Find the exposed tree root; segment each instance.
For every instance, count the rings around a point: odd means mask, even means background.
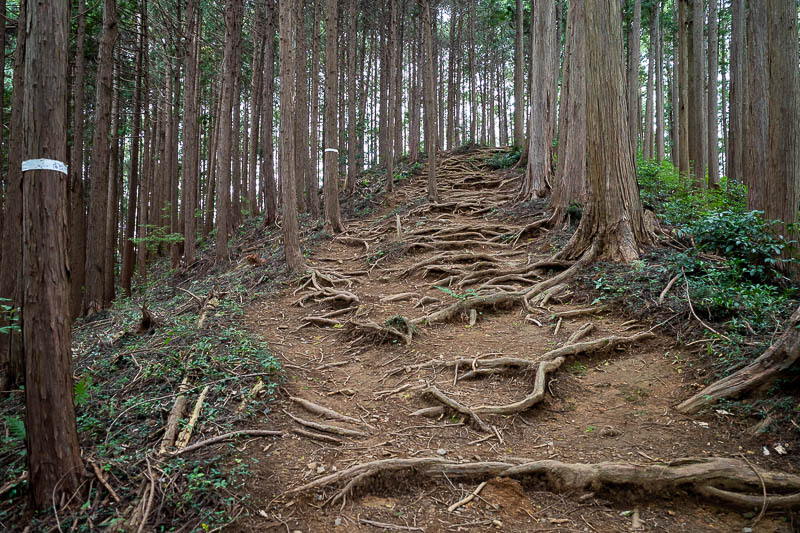
[[[553,313],[552,317],[557,318],[572,318],[588,314],[593,314],[601,312],[607,309],[609,307],[606,305],[600,305],[587,308],[574,309]]]
[[[441,403],[453,410],[470,418],[481,431],[487,432],[491,432],[489,425],[482,421],[478,415],[471,409],[448,397],[437,388],[435,387],[430,387],[424,391],[423,395],[428,396]]]
[[[299,424],[322,432],[351,437],[365,437],[368,435],[361,431],[346,428],[305,420],[286,412],[287,416]]]
[[[352,335],[360,335],[363,337],[372,339],[376,342],[381,343],[387,342],[393,340],[401,340],[405,345],[410,345],[412,340],[414,328],[412,323],[407,318],[397,315],[388,321],[382,326],[372,321],[350,321],[346,327],[346,331]]]
[[[683,458],[664,465],[642,465],[626,463],[603,462],[593,464],[569,463],[553,460],[526,460],[521,464],[501,462],[458,463],[438,457],[425,457],[409,459],[388,459],[359,464],[342,471],[333,473],[291,490],[294,494],[346,482],[346,486],[331,500],[343,498],[358,484],[371,477],[389,472],[407,471],[430,477],[508,477],[525,480],[537,480],[545,484],[548,489],[557,492],[601,492],[607,497],[612,497],[615,489],[634,489],[646,495],[664,497],[676,491],[689,491],[703,498],[737,507],[750,508],[761,506],[766,500],[761,492],[762,487],[773,494],[767,494],[766,503],[769,508],[794,509],[800,507],[800,476],[757,469],[738,459],[715,457],[704,458],[696,457]]]
[[[784,331],[775,343],[760,356],[748,365],[733,374],[710,385],[679,405],[678,410],[685,413],[694,413],[711,405],[721,398],[735,397],[775,379],[783,372],[794,365],[800,357],[800,314],[799,307],[789,319]]]

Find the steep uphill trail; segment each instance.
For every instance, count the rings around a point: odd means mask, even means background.
[[[528,300],[526,290],[571,265],[550,260],[547,239],[527,231],[530,219],[499,216],[512,206],[518,175],[489,170],[484,161],[499,150],[483,149],[443,155],[437,170],[441,204],[426,203],[424,172],[401,184],[375,216],[347,223],[348,232],[309,250],[309,271],[275,296],[250,308],[248,326],[265,339],[283,363],[287,377],[277,401],[266,407],[263,429],[283,430],[283,438],[247,441],[238,452],[258,461],[249,482],[251,513],[232,527],[249,531],[627,531],[632,530],[742,531],[764,505],[763,490],[769,490],[769,509],[795,507],[800,477],[771,471],[795,471],[791,465],[758,455],[735,438],[740,430],[725,415],[683,416],[673,408],[690,394],[687,355],[671,340],[602,306],[591,306],[566,284],[557,284]],[[759,517],[759,531],[791,531],[791,511]]]

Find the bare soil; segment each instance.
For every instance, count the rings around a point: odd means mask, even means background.
[[[578,328],[590,321],[596,329],[584,340],[646,331],[653,325],[632,321],[615,308],[571,318],[553,319],[555,313],[587,306],[566,291],[531,311],[519,305],[481,308],[472,327],[467,312],[443,323],[413,326],[410,345],[398,336],[363,329],[364,322],[405,331],[401,316],[412,320],[471,296],[483,294],[480,284],[458,287],[459,281],[483,260],[451,261],[455,254],[485,254],[507,270],[545,260],[550,253],[541,234],[514,242],[514,236],[530,219],[498,219],[495,211],[511,207],[517,181],[507,173],[491,172],[481,164],[492,152],[484,150],[445,157],[438,176],[444,205],[430,207],[425,200],[425,171],[401,184],[372,217],[348,223],[348,234],[311,248],[308,265],[333,281],[330,294],[317,294],[307,278],[295,279],[274,297],[254,305],[247,314],[249,329],[263,337],[283,363],[286,379],[278,401],[266,405],[263,428],[286,430],[286,437],[248,440],[238,453],[259,460],[249,483],[251,514],[228,529],[240,531],[596,531],[741,531],[751,526],[760,509],[732,510],[700,499],[689,492],[673,492],[656,499],[624,486],[595,493],[553,493],[541,482],[500,478],[454,479],[394,471],[369,478],[335,504],[328,502],[343,486],[291,493],[302,484],[357,464],[380,459],[438,457],[458,461],[501,461],[552,459],[573,463],[623,462],[660,465],[687,456],[743,457],[761,468],[798,473],[797,453],[763,455],[764,438],[744,435],[743,422],[717,410],[692,418],[677,413],[674,407],[698,388],[697,354],[654,330],[656,337],[616,349],[568,356],[565,363],[547,379],[545,400],[521,413],[509,416],[481,415],[492,431],[482,432],[463,415],[450,413],[434,418],[411,415],[419,409],[438,405],[422,394],[431,384],[464,406],[499,405],[519,400],[532,390],[535,371],[518,370],[460,381],[451,366],[422,364],[468,358],[476,369],[483,358],[512,357],[536,361],[545,353],[564,344]],[[362,431],[366,436],[329,435],[341,442],[326,442],[291,432],[295,429],[321,433],[295,422],[289,414],[304,420]],[[786,511],[766,512],[755,531],[792,531],[797,517]],[[362,421],[358,424],[328,419],[308,412],[290,397],[298,397]],[[442,268],[403,273],[414,265],[443,253],[452,254],[432,263]],[[303,319],[346,309],[322,328]],[[449,513],[448,507],[471,493],[483,481],[489,481],[472,501]],[[495,282],[516,289],[531,284],[522,279]],[[325,297],[342,291],[358,297],[356,302]],[[432,286],[447,276],[454,276],[447,292]],[[415,293],[402,301],[385,301],[400,293]],[[414,307],[424,295],[439,301]],[[472,368],[456,368],[461,375]]]

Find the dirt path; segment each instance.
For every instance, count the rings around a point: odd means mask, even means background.
[[[516,236],[526,223],[500,220],[494,212],[512,199],[516,181],[483,165],[491,150],[445,157],[439,170],[440,195],[448,202],[430,208],[424,198],[424,173],[401,185],[384,210],[367,219],[348,224],[347,234],[311,250],[309,263],[316,271],[249,311],[249,326],[265,338],[284,365],[287,377],[280,400],[268,406],[266,426],[294,432],[274,441],[255,440],[239,451],[260,461],[251,481],[251,516],[236,527],[254,531],[398,531],[628,531],[637,526],[649,531],[741,531],[753,522],[752,516],[702,503],[690,492],[675,492],[656,500],[633,491],[551,493],[542,485],[507,478],[432,476],[401,470],[358,479],[349,492],[344,481],[328,487],[293,493],[291,489],[368,461],[391,459],[436,458],[461,462],[506,462],[547,459],[572,463],[626,462],[652,466],[687,456],[744,456],[768,468],[758,449],[739,444],[739,430],[724,415],[689,418],[676,413],[674,406],[688,395],[688,356],[674,347],[674,340],[646,334],[645,326],[606,311],[554,318],[554,314],[588,307],[565,287],[546,302],[501,302],[437,321],[433,313],[480,295],[519,291],[565,266],[536,264],[549,256],[541,241]],[[569,353],[542,381],[543,400],[516,414],[488,415],[475,406],[508,406],[533,394],[539,360],[552,360],[552,349],[606,337],[619,337],[619,346]],[[761,519],[757,531],[790,531],[790,513]],[[431,387],[463,406],[475,407],[477,417],[443,410]],[[300,398],[350,417],[349,422],[312,414],[293,398]],[[483,479],[489,481],[472,501],[450,512],[449,507],[474,491]],[[317,430],[301,421],[349,429],[349,436]],[[527,368],[517,361],[505,366],[499,357],[531,361]],[[426,407],[433,418],[411,414]],[[460,379],[474,369],[476,379]]]

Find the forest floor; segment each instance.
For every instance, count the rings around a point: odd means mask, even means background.
[[[250,510],[231,530],[260,531],[583,531],[748,531],[757,512],[719,508],[687,492],[673,491],[656,498],[624,485],[611,490],[555,493],[540,481],[487,476],[429,476],[403,469],[362,476],[340,493],[347,478],[331,485],[294,492],[301,485],[370,461],[404,458],[433,458],[463,462],[504,462],[514,464],[544,459],[573,463],[625,462],[640,465],[667,464],[680,457],[718,456],[740,458],[767,469],[798,472],[797,454],[779,455],[761,438],[744,434],[744,423],[721,408],[698,416],[682,416],[673,407],[697,390],[706,365],[694,350],[659,331],[656,325],[633,319],[617,306],[585,311],[595,297],[576,283],[546,302],[533,303],[528,310],[519,305],[484,306],[478,313],[458,312],[442,321],[417,320],[447,306],[490,291],[519,290],[561,266],[530,267],[552,255],[555,238],[546,232],[519,235],[536,211],[512,212],[518,173],[487,169],[485,159],[497,151],[484,151],[445,154],[438,167],[438,183],[444,203],[431,208],[425,198],[426,172],[418,172],[385,198],[382,208],[367,218],[350,222],[344,235],[311,247],[307,261],[316,274],[304,276],[246,310],[247,328],[267,342],[285,370],[285,379],[262,427],[285,431],[283,438],[248,440],[237,453],[258,460],[246,484]],[[431,387],[462,406],[496,406],[518,401],[533,390],[537,371],[519,366],[482,366],[482,362],[513,357],[536,362],[550,351],[572,343],[577,332],[589,332],[584,341],[616,336],[620,345],[568,354],[564,363],[547,377],[544,400],[516,414],[471,416],[437,409]],[[789,512],[773,512],[759,520],[756,531],[792,531],[796,517]],[[350,420],[310,413],[297,398],[332,410]],[[485,483],[472,501],[452,510],[447,509]],[[354,432],[344,436],[313,424],[342,427]],[[413,413],[427,407],[432,418]],[[480,376],[464,376],[475,369]]]
[[[302,217],[301,242],[309,269],[293,278],[285,270],[280,231],[248,217],[230,241],[230,262],[216,262],[213,245],[200,248],[196,262],[171,270],[163,241],[148,243],[155,259],[132,297],[118,297],[112,308],[74,323],[73,344],[77,425],[86,471],[80,492],[61,505],[36,513],[26,505],[24,395],[19,387],[0,396],[0,531],[261,531],[313,533],[327,531],[742,531],[793,531],[800,517],[777,506],[797,507],[800,490],[799,393],[791,375],[753,398],[722,402],[696,416],[682,415],[675,407],[711,381],[746,364],[773,341],[796,303],[791,280],[783,287],[754,284],[741,288],[729,262],[674,231],[632,265],[597,263],[583,267],[570,281],[528,301],[522,291],[565,270],[569,264],[548,259],[567,240],[577,223],[548,231],[528,226],[546,213],[547,201],[515,202],[521,174],[510,153],[502,149],[471,147],[441,154],[436,174],[442,202],[430,205],[426,197],[426,169],[416,164],[397,168],[394,193],[384,193],[382,169],[370,169],[361,176],[356,193],[341,200],[348,232],[332,237],[315,221]],[[645,164],[639,175],[645,203],[675,214],[675,188]],[[708,323],[699,323],[685,299],[692,287],[696,310]],[[747,498],[736,507],[722,505],[719,496]],[[774,498],[763,517],[762,487]],[[750,228],[750,215],[742,215],[734,228]],[[728,275],[734,285],[719,285],[720,273]],[[694,202],[682,212],[695,216]]]

